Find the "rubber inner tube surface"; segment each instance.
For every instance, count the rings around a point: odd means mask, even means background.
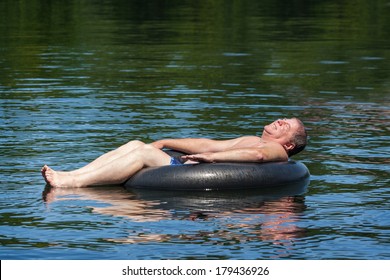
[[[249,163],[205,163],[155,167],[145,168],[141,170],[124,183],[127,189],[138,188],[160,190],[228,190],[272,188],[297,184],[307,185],[309,180],[309,171],[306,166],[302,163],[291,160],[287,162]],[[165,151],[172,156],[177,157],[184,154],[176,151]]]

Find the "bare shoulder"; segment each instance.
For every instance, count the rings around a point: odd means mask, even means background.
[[[264,148],[268,148],[279,151],[284,151],[285,153],[285,151],[284,147],[280,144],[276,142],[272,141],[265,141],[261,140],[260,145],[259,143],[260,147]]]
[[[267,161],[287,161],[288,159],[288,155],[286,151],[282,145],[276,142],[270,141],[262,141],[262,142],[259,147],[265,152],[266,160]]]
[[[284,150],[283,146],[277,142],[271,141],[265,141],[261,140],[261,145],[264,145],[262,146],[267,147],[280,148]]]

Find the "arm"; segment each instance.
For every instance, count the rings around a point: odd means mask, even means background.
[[[196,138],[174,139],[165,139],[156,141],[150,144],[159,149],[167,148],[175,150],[190,154],[206,153],[211,152],[219,152],[230,149],[239,143],[254,137],[250,136],[243,137],[227,140],[215,140],[203,138]]]
[[[182,158],[186,160],[191,160],[201,162],[260,162],[283,161],[288,161],[288,156],[283,147],[279,145],[272,145],[264,145],[263,147],[234,149],[225,151],[217,152],[210,152],[183,156]]]

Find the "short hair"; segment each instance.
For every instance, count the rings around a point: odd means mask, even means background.
[[[300,152],[306,147],[307,143],[307,132],[304,125],[302,121],[297,118],[292,118],[296,120],[297,120],[299,124],[299,128],[298,129],[293,135],[291,140],[294,145],[294,148],[288,151],[288,155],[291,156],[292,156],[299,153]]]

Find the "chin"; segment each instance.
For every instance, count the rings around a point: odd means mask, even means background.
[[[269,129],[266,128],[268,127],[265,127],[262,133],[262,136],[270,136],[273,134],[271,134]]]
[[[270,125],[266,125],[264,128],[263,132],[266,132],[267,134],[271,134],[272,129],[271,126],[273,124],[268,124]]]

